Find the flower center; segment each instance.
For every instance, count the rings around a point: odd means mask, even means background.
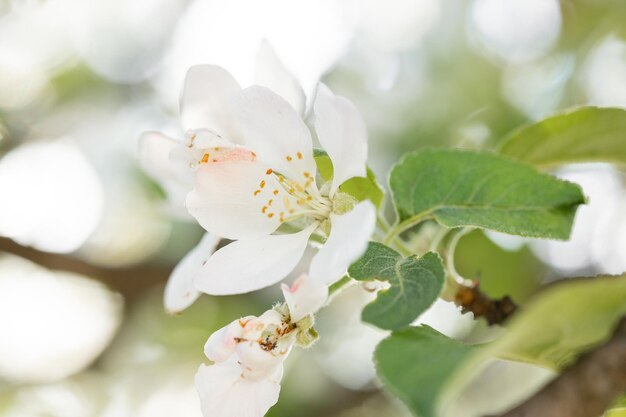
[[[304,170],[299,178],[290,178],[269,168],[265,173],[265,178],[260,181],[253,194],[255,198],[259,199],[264,202],[260,209],[261,213],[271,219],[276,218],[282,223],[290,222],[300,218],[305,217],[320,222],[327,219],[333,208],[331,200],[319,191],[315,182],[314,175]]]

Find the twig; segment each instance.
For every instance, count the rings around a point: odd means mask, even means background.
[[[166,281],[172,269],[171,265],[141,265],[119,268],[111,268],[96,266],[71,255],[64,255],[45,252],[21,245],[8,238],[0,238],[0,253],[10,253],[24,258],[49,269],[66,271],[85,275],[101,281],[123,295],[128,301],[140,296],[147,288],[157,285]]]
[[[598,417],[608,408],[613,401],[626,391],[626,316],[619,323],[611,339],[604,344],[581,356],[578,361],[568,368],[554,380],[525,402],[499,417]]]
[[[469,286],[465,285],[459,286],[456,292],[454,302],[462,308],[463,313],[472,312],[476,318],[482,317],[487,321],[489,325],[500,324],[507,320],[517,309],[517,306],[508,295],[500,299],[492,299],[481,291],[479,287],[479,283],[476,279]]]

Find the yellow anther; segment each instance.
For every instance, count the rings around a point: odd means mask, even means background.
[[[293,158],[290,156],[286,156],[286,160],[289,162],[292,161]]]
[[[268,208],[267,206],[263,206],[262,211],[263,214],[265,214]]]
[[[263,179],[260,183],[260,188],[264,188],[265,184],[266,186],[266,181],[264,180]]]
[[[254,196],[256,196],[261,193],[261,190],[255,190],[254,192]]]
[[[274,213],[271,213],[267,214],[267,216],[268,218],[272,218],[274,215]]]
[[[301,198],[297,200],[297,204],[302,206],[303,205],[305,204],[305,199]]]
[[[273,202],[273,199],[270,199],[268,202],[268,206],[271,206]]]
[[[209,153],[205,153],[202,158],[200,162],[203,163],[208,163],[209,157],[210,156]]]
[[[278,195],[279,191],[280,190],[275,189],[273,192],[274,195]]]
[[[305,178],[308,178],[312,175],[308,172],[304,172],[303,174]]]
[[[303,157],[301,152],[297,152],[297,157],[298,159],[302,159]]]
[[[312,196],[308,195],[306,199],[308,200],[306,201],[310,201],[314,198]]]
[[[271,175],[273,172],[273,171],[270,167],[266,172],[267,175]]]

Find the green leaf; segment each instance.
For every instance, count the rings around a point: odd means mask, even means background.
[[[585,201],[579,186],[540,172],[527,165],[491,154],[457,150],[424,150],[407,155],[391,171],[390,186],[398,215],[401,222],[400,227],[405,229],[427,218],[431,218],[448,227],[475,226],[521,236],[558,239],[568,239],[577,206]]]
[[[536,123],[525,126],[513,132],[505,138],[500,150],[501,154],[538,166],[544,167],[559,164],[582,162],[607,162],[626,163],[626,109],[613,108],[582,107],[552,116]]]
[[[375,360],[378,374],[387,389],[399,397],[417,416],[428,417],[434,417],[438,397],[450,377],[472,352],[474,348],[447,337],[426,326],[421,326],[394,332],[391,336],[381,342],[375,351]]]
[[[413,255],[405,259],[396,251],[380,243],[371,242],[364,256],[349,268],[349,275],[356,280],[365,281],[376,279],[386,281],[391,285],[388,289],[379,291],[377,298],[365,307],[362,314],[362,319],[381,328],[391,330],[397,329],[407,326],[420,316],[437,298],[442,290],[444,278],[444,271],[441,259],[437,253],[430,252],[421,257]]]
[[[569,365],[583,352],[592,346],[605,340],[611,335],[615,323],[626,314],[626,275],[573,279],[547,288],[522,309],[522,313],[514,316],[505,336],[495,341],[490,347],[491,352],[501,358],[533,363],[549,368],[560,370]]]
[[[385,385],[409,406],[420,417],[450,417],[458,415],[458,410],[463,408],[465,417],[500,414],[504,409],[494,410],[495,398],[511,397],[511,385],[507,385],[495,368],[489,368],[497,358],[535,365],[533,369],[548,368],[560,371],[572,364],[581,354],[606,341],[611,335],[616,324],[626,313],[626,275],[572,279],[550,286],[523,306],[500,337],[493,342],[482,346],[470,347],[423,328],[413,328],[394,333],[380,345],[376,352],[377,369]],[[545,370],[541,379],[517,385],[515,377],[512,382],[520,394],[529,395],[545,381]],[[483,392],[477,388],[476,379],[485,376],[491,380],[501,381]],[[505,408],[514,404],[499,401],[498,407]],[[471,398],[472,410],[467,409],[467,398]],[[476,404],[482,404],[490,409],[478,409]]]
[[[626,395],[624,395],[615,402],[607,412],[606,411],[605,417],[626,417]]]
[[[354,177],[344,182],[338,189],[343,192],[355,197],[358,201],[362,201],[368,199],[373,202],[376,207],[380,207],[384,198],[384,191],[373,172],[368,166],[367,171],[367,177]],[[332,161],[325,151],[318,149],[314,149],[314,155],[318,170],[324,181],[330,181],[333,177],[333,170]]]

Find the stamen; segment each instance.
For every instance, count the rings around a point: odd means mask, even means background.
[[[302,159],[303,157],[301,152],[297,152],[297,157],[298,159]]]
[[[289,162],[291,162],[293,158],[290,156],[286,156],[286,160]]]
[[[258,189],[254,191],[254,196],[256,196],[262,192],[260,191],[262,190]]]
[[[271,175],[273,172],[273,171],[270,167],[266,172],[267,175]]]
[[[203,163],[208,163],[209,157],[210,156],[209,153],[205,153],[202,158],[200,162]]]
[[[268,206],[263,206],[262,209],[262,213],[265,214],[268,208]]]
[[[264,180],[263,179],[260,183],[260,188],[264,188],[266,184],[266,181]]]
[[[268,202],[268,206],[271,206],[273,202],[273,199],[270,199]]]
[[[268,218],[272,218],[274,215],[274,213],[271,213],[267,214],[267,216]]]
[[[273,191],[274,196],[275,195],[278,195],[279,191],[279,189],[278,191],[277,189]]]

